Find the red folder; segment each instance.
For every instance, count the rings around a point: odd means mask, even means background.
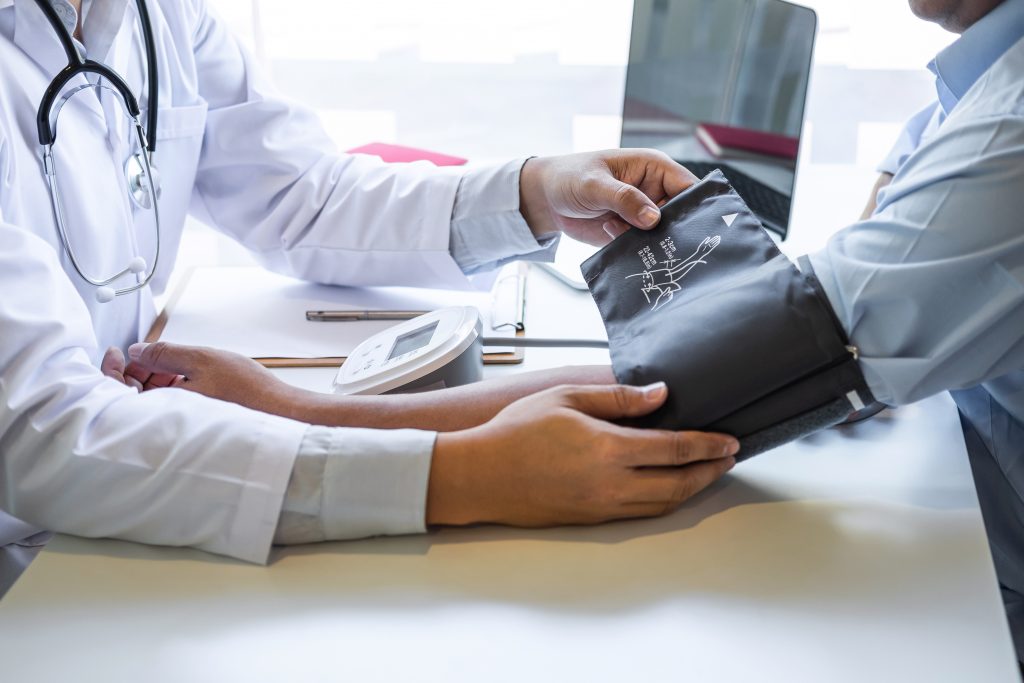
[[[799,139],[757,130],[706,123],[702,123],[697,127],[696,134],[703,145],[715,156],[728,156],[735,151],[759,154],[793,160],[797,160]]]
[[[384,143],[374,142],[348,150],[349,153],[376,155],[386,162],[400,163],[424,160],[429,161],[438,166],[458,166],[466,164],[468,160],[463,158],[448,155],[426,150],[403,146]]]

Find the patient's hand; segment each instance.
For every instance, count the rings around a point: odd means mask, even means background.
[[[129,361],[127,365],[119,349],[113,348],[108,350],[101,365],[103,373],[141,391],[168,387],[184,389],[270,413],[285,414],[295,401],[298,391],[280,380],[258,363],[240,354],[214,349],[156,342],[151,344],[135,344],[129,348]]]

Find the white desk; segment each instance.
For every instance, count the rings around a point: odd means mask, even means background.
[[[666,519],[539,531],[482,528],[282,550],[268,569],[196,552],[59,536],[0,604],[0,666],[4,681],[83,681],[480,680],[909,681],[1019,681],[954,407],[948,397],[939,397],[852,428],[828,431],[741,464],[727,478]],[[531,276],[528,325],[534,334],[554,334],[571,319],[575,335],[601,329],[588,295],[569,291],[536,269]],[[530,350],[523,369],[601,360],[603,351]],[[293,370],[289,380],[325,387],[331,372]]]

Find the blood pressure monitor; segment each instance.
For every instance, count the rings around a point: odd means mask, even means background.
[[[482,326],[478,310],[471,306],[457,306],[439,309],[393,326],[367,339],[356,347],[339,370],[334,382],[334,394],[369,395],[432,390],[475,382],[482,378]]]

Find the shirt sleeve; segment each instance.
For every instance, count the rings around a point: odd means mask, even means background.
[[[1024,115],[1009,97],[1005,114],[972,115],[969,104],[945,120],[940,133],[933,136],[906,160],[889,186],[881,191],[875,215],[838,233],[821,252],[811,256],[812,264],[837,314],[860,353],[862,368],[875,397],[890,404],[905,404],[945,390],[972,386],[1024,367],[1024,238],[1021,231],[1024,205]]]
[[[427,488],[436,433],[416,430],[378,430],[313,426],[309,428],[302,441],[285,497],[274,541],[283,545],[362,538],[367,536],[421,533],[426,530],[425,515]]]
[[[457,192],[451,222],[450,252],[462,270],[468,274],[500,267],[513,260],[552,261],[559,241],[558,233],[537,240],[520,212],[519,193],[520,174],[525,160],[520,159],[498,166],[471,169],[463,176]]]
[[[901,132],[893,147],[876,169],[881,173],[895,174],[913,152],[918,148],[925,133],[937,126],[941,111],[937,99],[911,117]]]

